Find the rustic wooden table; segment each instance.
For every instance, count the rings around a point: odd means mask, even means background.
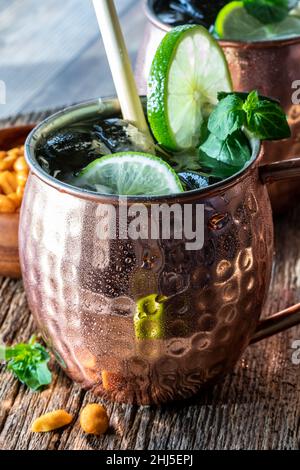
[[[300,327],[249,348],[233,373],[219,385],[190,401],[163,407],[138,408],[106,403],[111,417],[111,431],[105,436],[98,439],[86,437],[81,433],[77,418],[82,405],[95,399],[76,386],[53,364],[54,378],[52,386],[40,394],[33,394],[20,385],[4,367],[0,367],[0,449],[250,449],[300,449],[300,366],[292,363],[292,342],[300,338]],[[5,81],[7,88],[7,104],[0,107],[0,117],[6,117],[15,113],[44,109],[113,93],[113,87],[91,4],[85,0],[47,0],[41,3],[34,0],[0,0],[0,79]],[[268,314],[300,301],[300,208],[292,211],[276,221],[277,252],[274,277],[265,311]],[[9,344],[28,339],[35,329],[27,304],[22,282],[0,278],[0,339]],[[116,0],[125,34],[129,39],[131,58],[135,57],[145,21],[140,4],[137,0]],[[62,431],[44,435],[33,435],[29,430],[33,418],[58,407],[68,409],[76,418],[73,425]],[[45,113],[32,113],[0,122],[0,126],[37,121],[45,117]]]
[[[300,449],[300,366],[292,363],[293,342],[300,339],[300,328],[295,328],[249,348],[232,373],[220,384],[192,400],[167,406],[142,408],[106,403],[111,420],[111,428],[108,434],[100,438],[87,437],[82,434],[77,418],[82,405],[96,399],[89,394],[81,390],[67,378],[57,365],[53,364],[54,378],[51,387],[37,395],[25,389],[3,366],[0,370],[0,449],[92,449],[160,449]],[[265,310],[266,315],[284,308],[300,300],[300,206],[276,220],[276,252],[274,274],[269,297]],[[9,344],[28,339],[35,329],[27,304],[22,282],[0,278],[0,339]],[[65,408],[76,417],[73,425],[62,431],[41,435],[30,433],[30,424],[35,417],[57,408]],[[23,115],[0,123],[0,127],[11,124],[38,121],[45,117],[46,113]]]

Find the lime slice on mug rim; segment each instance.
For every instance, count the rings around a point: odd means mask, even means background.
[[[204,27],[197,25],[185,25],[173,28],[164,38],[159,46],[153,61],[148,81],[148,92],[147,109],[150,126],[158,144],[172,151],[179,151],[197,147],[199,143],[201,126],[204,120],[218,102],[217,95],[219,91],[232,91],[232,81],[226,60],[223,51],[217,42]]]

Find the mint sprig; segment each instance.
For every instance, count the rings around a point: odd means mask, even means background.
[[[242,93],[232,93],[220,92],[218,95],[219,103],[211,114],[208,121],[208,130],[217,137],[222,140],[226,139],[228,135],[232,134],[236,130],[245,127],[257,138],[261,140],[279,140],[290,137],[291,133],[285,113],[277,101],[261,96],[255,90],[248,94]]]
[[[52,376],[50,371],[48,368],[48,364],[50,357],[47,351],[41,344],[36,341],[36,337],[34,335],[28,343],[21,343],[11,347],[1,346],[0,349],[0,360],[5,360],[7,369],[14,373],[15,376],[24,384],[33,391],[37,391],[46,385],[51,384]]]
[[[280,22],[285,19],[289,12],[289,0],[244,0],[243,2],[246,10],[249,14],[264,24],[270,24]]]
[[[204,134],[202,129],[201,135],[206,137],[200,141],[203,142],[199,150],[200,161],[203,163],[207,157],[215,159],[232,167],[237,167],[242,168],[251,157],[251,151],[248,140],[243,131],[248,130],[256,138],[262,140],[278,140],[290,137],[291,133],[285,113],[278,103],[274,100],[259,96],[258,91],[253,91],[249,94],[243,93],[236,93],[232,92],[228,93],[222,92],[218,94],[219,103],[211,114],[208,120],[207,127],[208,134]]]

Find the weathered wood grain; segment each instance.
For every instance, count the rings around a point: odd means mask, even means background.
[[[48,0],[40,3],[35,0],[0,0],[0,80],[5,81],[7,90],[7,104],[0,106],[0,117],[6,117],[15,113],[48,108],[84,100],[95,97],[113,94],[114,90],[91,0]],[[139,0],[115,0],[126,37],[131,37],[127,44],[133,61],[143,33],[144,18]]]
[[[2,367],[0,371],[0,449],[91,449],[160,449],[300,449],[300,367],[292,364],[292,342],[300,337],[299,327],[248,348],[233,373],[226,377],[222,383],[189,401],[158,408],[154,407],[141,408],[109,403],[105,403],[112,421],[109,434],[99,438],[85,437],[81,431],[77,420],[82,404],[96,400],[90,394],[80,390],[53,364],[54,379],[51,387],[40,394],[32,394],[21,385]],[[273,279],[265,315],[300,301],[300,210],[299,206],[276,221],[276,254]],[[22,282],[1,278],[0,283],[0,339],[8,343],[26,340],[35,330],[26,302]],[[33,419],[43,413],[59,407],[65,408],[74,415],[74,423],[65,430],[43,435],[30,434],[30,425]],[[45,113],[15,117],[14,122],[27,122],[45,117]]]

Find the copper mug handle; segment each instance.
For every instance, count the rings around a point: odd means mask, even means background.
[[[258,322],[257,328],[251,340],[251,344],[255,343],[261,340],[300,324],[300,302],[280,312]],[[259,171],[261,180],[264,184],[268,184],[289,179],[300,178],[300,158],[295,158],[289,160],[267,164],[260,166]]]

